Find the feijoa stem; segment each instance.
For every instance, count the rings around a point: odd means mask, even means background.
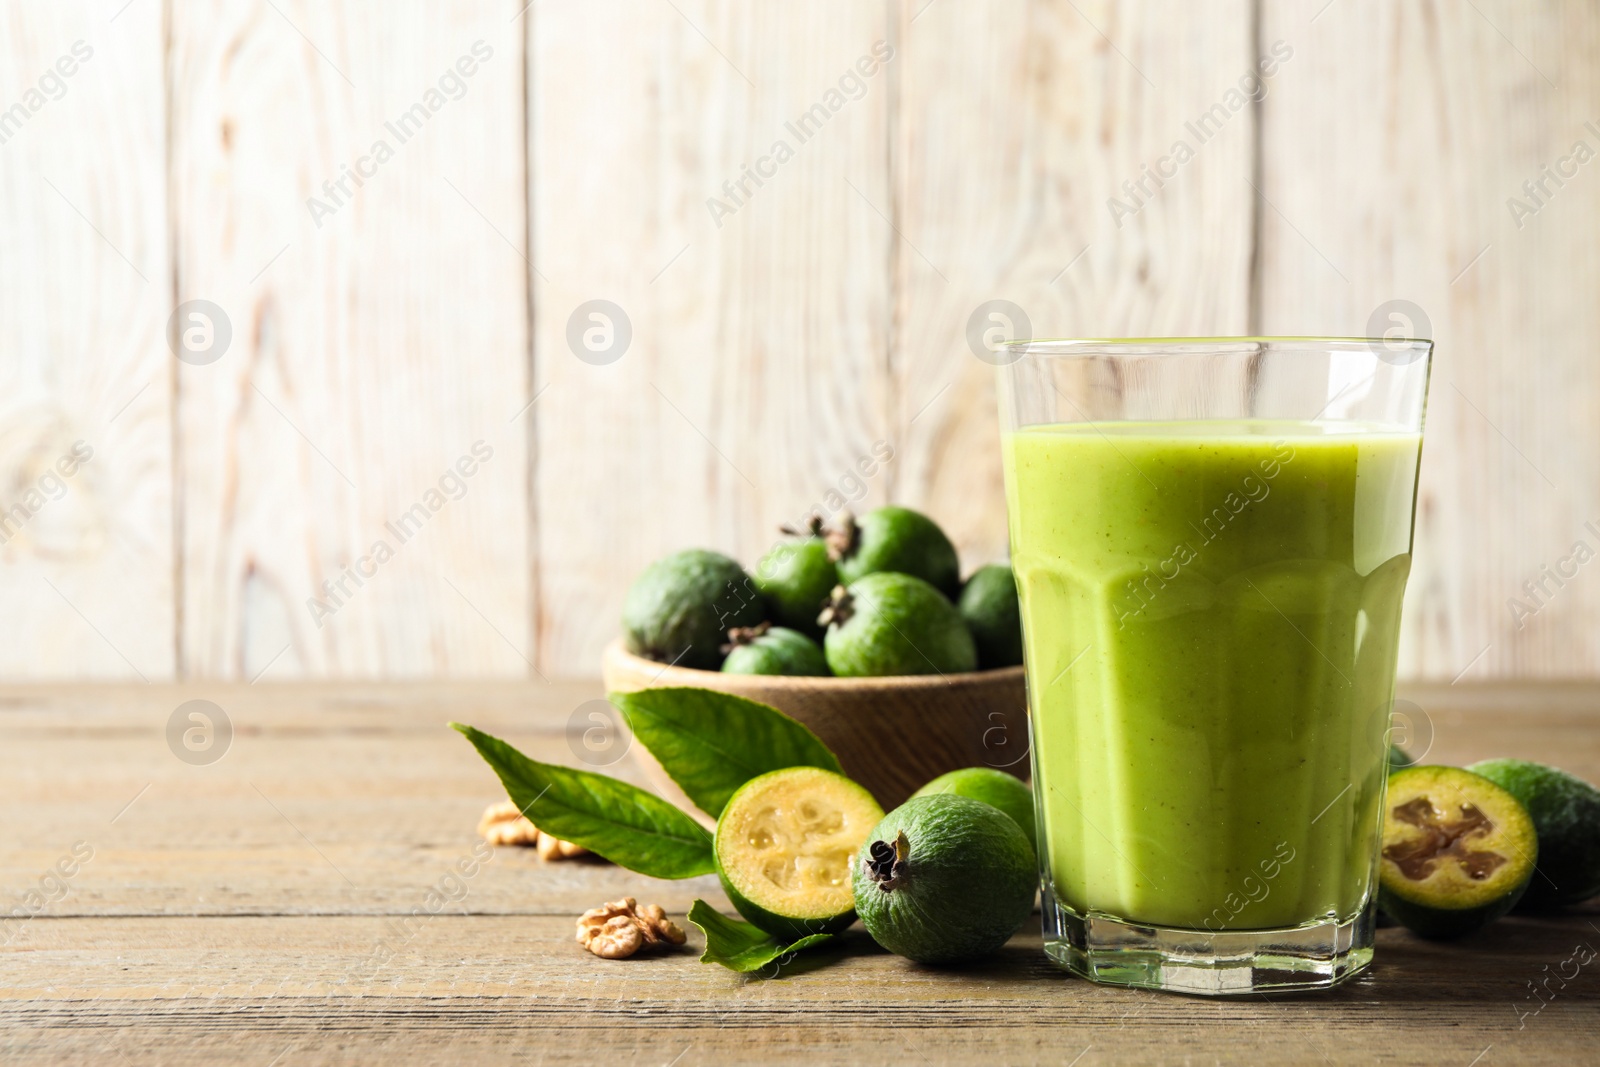
[[[770,621],[763,621],[755,626],[749,627],[738,627],[730,629],[727,633],[728,641],[721,647],[721,651],[725,654],[731,653],[735,648],[750,644],[769,631],[772,625]]]
[[[852,552],[859,542],[860,532],[852,512],[846,510],[840,514],[837,526],[825,533],[829,558],[836,563]]]
[[[823,518],[820,514],[813,513],[802,529],[786,523],[779,526],[780,533],[792,536],[807,536],[825,538],[827,534]]]
[[[873,841],[869,847],[870,858],[867,863],[869,876],[883,892],[891,892],[905,883],[907,875],[907,861],[910,849],[908,838],[903,830],[898,832],[894,844],[881,840]]]
[[[817,620],[818,625],[825,628],[833,624],[844,625],[854,614],[853,598],[843,585],[835,585]]]

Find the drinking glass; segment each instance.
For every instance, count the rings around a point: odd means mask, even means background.
[[[1010,544],[1021,604],[1043,895],[1045,951],[1057,963],[1086,978],[1113,984],[1221,995],[1331,986],[1362,970],[1372,959],[1375,885],[1403,590],[1409,572],[1430,340],[1348,338],[1213,338],[1205,339],[1034,340],[1003,345],[997,359]]]

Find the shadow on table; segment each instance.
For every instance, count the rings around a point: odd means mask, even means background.
[[[1600,1004],[1600,911],[1587,904],[1582,909],[1544,915],[1506,917],[1472,934],[1452,940],[1428,940],[1396,927],[1379,930],[1374,964],[1364,975],[1333,991],[1271,995],[1273,1002],[1377,1002],[1397,1004],[1456,1003],[1469,1000],[1480,1003],[1535,1004],[1558,997],[1572,1004]],[[1533,985],[1541,985],[1542,994],[1534,993]]]
[[[1045,959],[1040,938],[1039,919],[1036,914],[1009,943],[993,955],[971,963],[950,965],[927,965],[896,958],[875,943],[868,932],[858,924],[846,930],[833,941],[799,954],[781,970],[784,977],[807,973],[851,959],[866,957],[884,957],[912,971],[931,975],[946,974],[993,983],[1021,983],[1068,976]]]

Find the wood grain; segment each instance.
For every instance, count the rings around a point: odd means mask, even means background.
[[[179,476],[182,484],[183,672],[192,677],[528,675],[532,653],[525,408],[528,394],[521,26],[512,22],[520,4],[261,3],[239,1],[172,11],[173,197],[184,213],[176,232],[179,300],[206,299],[220,305],[233,323],[233,346],[219,361],[178,371]],[[350,167],[369,176],[332,189]]]
[[[762,5],[497,0],[485,5],[233,0],[209,5],[11,5],[0,18],[0,108],[28,114],[0,143],[0,422],[0,511],[22,502],[75,440],[95,457],[0,550],[0,592],[24,609],[0,619],[0,676],[170,678],[594,675],[632,575],[666,550],[703,543],[752,562],[805,510],[897,501],[928,510],[951,528],[968,568],[1006,553],[990,370],[966,344],[973,311],[997,298],[1022,306],[1036,335],[1368,331],[1386,300],[1419,304],[1439,342],[1401,666],[1412,678],[1593,676],[1600,668],[1600,589],[1572,553],[1600,551],[1600,391],[1596,181],[1586,161],[1557,185],[1542,175],[1582,142],[1600,151],[1600,13],[1581,0],[1384,4],[1369,0],[1224,0],[1200,6],[1109,0]],[[493,52],[412,138],[325,216],[308,208],[480,39]],[[230,352],[207,367],[177,363],[165,345],[167,317],[192,298],[217,302],[234,327]],[[583,363],[566,341],[572,312],[598,298],[626,309],[633,341],[614,364]],[[481,439],[495,454],[404,546],[388,531]],[[33,112],[27,94],[82,39],[91,57]],[[1257,103],[1231,107],[1245,72],[1280,44],[1287,50]],[[382,539],[397,553],[359,586],[345,574]],[[855,89],[839,82],[879,42],[895,52]],[[1195,152],[1158,186],[1145,175],[1182,142]],[[803,140],[787,127],[818,104],[829,114]],[[782,139],[795,153],[779,166],[761,163]]]
[[[647,563],[671,550],[698,545],[726,551],[750,566],[778,539],[777,524],[801,520],[815,505],[863,507],[886,500],[888,477],[875,442],[889,444],[887,370],[891,241],[887,142],[895,59],[862,78],[854,66],[888,36],[887,6],[882,1],[753,6],[706,0],[662,5],[537,3],[533,6],[529,98],[536,281],[537,479],[540,656],[553,672],[592,676],[616,629],[626,585]],[[567,343],[568,321],[581,304],[598,298],[620,305],[631,324],[631,345],[612,363],[582,362]],[[747,165],[770,174],[760,184],[743,178]],[[780,140],[793,155],[778,164]]]
[[[696,961],[694,952],[620,962],[593,959],[573,939],[571,918],[440,917],[400,930],[378,918],[288,917],[204,920],[67,919],[52,922],[0,992],[0,1045],[10,1063],[54,1062],[113,1049],[133,1063],[214,1062],[217,1058],[319,1063],[383,1057],[393,1062],[592,1063],[637,1057],[647,1063],[858,1062],[888,1044],[913,1062],[968,1064],[1018,1063],[1153,1064],[1228,1063],[1466,1065],[1486,1050],[1502,1063],[1557,1064],[1587,1062],[1600,1029],[1600,986],[1577,980],[1519,1029],[1517,1008],[1527,1011],[1525,982],[1596,936],[1582,920],[1508,920],[1469,948],[1425,943],[1396,930],[1379,933],[1380,962],[1368,976],[1325,996],[1214,1002],[1102,987],[1066,977],[1045,963],[1034,928],[985,963],[953,971],[921,968],[877,950],[859,931],[777,980],[746,979]]]
[[[174,672],[173,498],[170,397],[173,360],[163,340],[170,295],[164,143],[166,130],[160,5],[143,4],[114,19],[102,3],[9,4],[0,17],[0,229],[0,510],[0,600],[0,676],[170,679]]]
[[[903,442],[893,490],[896,501],[927,510],[949,529],[968,569],[1008,555],[992,365],[976,357],[968,342],[969,321],[986,301],[1005,299],[1022,308],[1036,337],[1203,335],[1246,332],[1249,315],[1255,117],[1247,104],[1227,114],[1203,144],[1186,126],[1219,101],[1253,65],[1250,4],[1075,3],[1055,0],[1002,5],[908,3],[897,7],[902,82],[892,147],[896,197],[894,377],[896,441]],[[1143,177],[1183,140],[1195,154],[1159,186]],[[1148,181],[1144,193],[1124,191],[1123,182]]]
[[[446,722],[465,721],[510,741],[535,758],[582,767],[567,739],[568,720],[586,701],[600,697],[598,686],[540,683],[319,688],[261,682],[254,686],[140,686],[136,688],[9,691],[0,696],[7,752],[15,753],[0,807],[16,830],[0,857],[0,901],[21,897],[76,841],[86,842],[95,853],[50,913],[142,915],[404,914],[477,845],[476,824],[485,806],[505,796],[492,772]],[[714,878],[662,883],[595,862],[542,864],[529,849],[503,848],[470,883],[473,910],[495,913],[549,912],[571,916],[601,901],[639,892],[681,913],[697,895],[722,901]],[[169,751],[165,730],[174,710],[191,698],[212,700],[232,722],[233,740],[222,756],[209,766],[184,764]],[[592,769],[641,781],[630,758]]]
[[[1600,538],[1584,525],[1600,518],[1600,459],[1592,446],[1575,447],[1571,427],[1595,425],[1600,409],[1600,368],[1590,356],[1600,342],[1600,305],[1570,295],[1594,289],[1600,257],[1591,238],[1600,226],[1600,183],[1588,166],[1546,196],[1535,214],[1513,214],[1509,202],[1535,203],[1522,188],[1581,141],[1600,153],[1600,133],[1584,124],[1600,119],[1600,21],[1592,5],[1556,2],[1521,5],[1454,2],[1420,5],[1342,3],[1271,1],[1263,5],[1263,36],[1290,39],[1297,53],[1263,107],[1260,303],[1263,331],[1367,334],[1370,317],[1386,301],[1404,299],[1422,307],[1437,343],[1419,495],[1416,556],[1405,607],[1401,673],[1427,678],[1588,675],[1600,665],[1600,589],[1583,569],[1571,582],[1544,576],[1583,541],[1600,550]],[[1522,586],[1544,580],[1545,592],[1532,600]],[[1524,616],[1510,605],[1514,599],[1537,612]]]
[[[1379,931],[1377,963],[1367,976],[1327,995],[1214,1001],[1101,987],[1067,977],[1045,964],[1034,924],[991,960],[961,969],[922,968],[877,950],[859,929],[774,980],[748,979],[697,962],[698,934],[684,953],[617,963],[589,957],[572,938],[579,909],[626,893],[682,915],[695,895],[726,907],[711,878],[659,883],[597,864],[540,864],[528,850],[501,849],[430,911],[427,897],[456,859],[471,855],[477,811],[494,793],[492,774],[441,720],[464,717],[546,759],[562,759],[569,709],[599,694],[594,686],[503,683],[316,686],[315,685],[0,687],[0,741],[15,771],[0,780],[0,807],[13,831],[0,849],[0,890],[15,903],[77,839],[93,840],[96,852],[67,883],[67,894],[26,923],[0,926],[0,1051],[7,1063],[280,1061],[545,1062],[863,1062],[891,1048],[914,1063],[1252,1063],[1586,1063],[1600,1031],[1600,985],[1586,969],[1540,1007],[1528,988],[1600,935],[1595,905],[1560,917],[1506,919],[1463,943],[1426,943],[1396,928]],[[1502,753],[1555,761],[1581,775],[1600,779],[1600,738],[1590,713],[1600,694],[1595,686],[1461,685],[1406,689],[1435,727],[1430,759],[1456,762]],[[227,708],[237,731],[225,758],[204,768],[174,760],[161,737],[168,708],[199,697]],[[146,781],[151,787],[109,821]]]

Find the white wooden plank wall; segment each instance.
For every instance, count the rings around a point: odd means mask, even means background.
[[[181,669],[207,677],[410,676],[528,673],[532,659],[526,423],[519,418],[528,382],[522,101],[523,35],[513,2],[464,5],[440,1],[398,7],[380,0],[338,3],[237,1],[172,7],[173,199],[185,216],[177,225],[177,298],[214,300],[233,319],[233,348],[213,364],[177,368],[182,589]]]
[[[1600,569],[1573,561],[1577,541],[1599,551],[1600,435],[1600,251],[1600,13],[1584,0],[1333,1],[901,0],[758,6],[723,0],[418,2],[20,0],[0,13],[0,498],[15,521],[0,547],[0,677],[236,678],[593,675],[631,574],[665,550],[702,543],[754,561],[786,522],[817,504],[907,502],[944,520],[972,565],[1005,555],[991,376],[966,335],[1025,316],[1034,335],[1364,332],[1386,300],[1416,304],[1439,342],[1404,651],[1407,673],[1430,678],[1592,675],[1600,668]],[[174,359],[167,323],[180,304],[195,347]],[[214,304],[232,334],[211,363],[204,331]]]
[[[541,3],[531,9],[530,113],[535,282],[536,454],[539,642],[544,660],[560,671],[595,672],[600,648],[614,635],[627,580],[654,558],[675,548],[705,544],[751,562],[775,542],[779,523],[798,520],[833,490],[865,507],[886,501],[890,470],[874,467],[874,443],[893,447],[888,376],[893,242],[887,137],[898,65],[887,4],[857,0],[753,5],[732,1],[658,3]],[[633,332],[626,351],[577,358],[566,337],[574,312],[593,299],[620,306]],[[574,42],[605,42],[605,60]]]
[[[163,339],[171,292],[163,15],[160,6],[147,0],[118,13],[115,6],[90,2],[12,3],[0,8],[0,478],[0,541],[0,675],[169,679],[176,669],[172,363]],[[88,459],[72,463],[75,445]]]
[[[1600,250],[1600,9],[1581,1],[1390,4],[1379,0],[1339,0],[1319,13],[1323,0],[1271,0],[1263,6],[1262,37],[1294,40],[1297,52],[1263,110],[1262,192],[1259,321],[1264,332],[1366,333],[1374,310],[1396,299],[1421,307],[1436,341],[1417,523],[1417,550],[1404,615],[1403,670],[1428,678],[1594,675],[1600,663],[1600,570],[1578,560],[1600,553]],[[1576,172],[1567,178],[1544,179],[1546,165]],[[1530,196],[1523,183],[1542,181],[1545,189]],[[1575,160],[1580,140],[1592,162]]]

